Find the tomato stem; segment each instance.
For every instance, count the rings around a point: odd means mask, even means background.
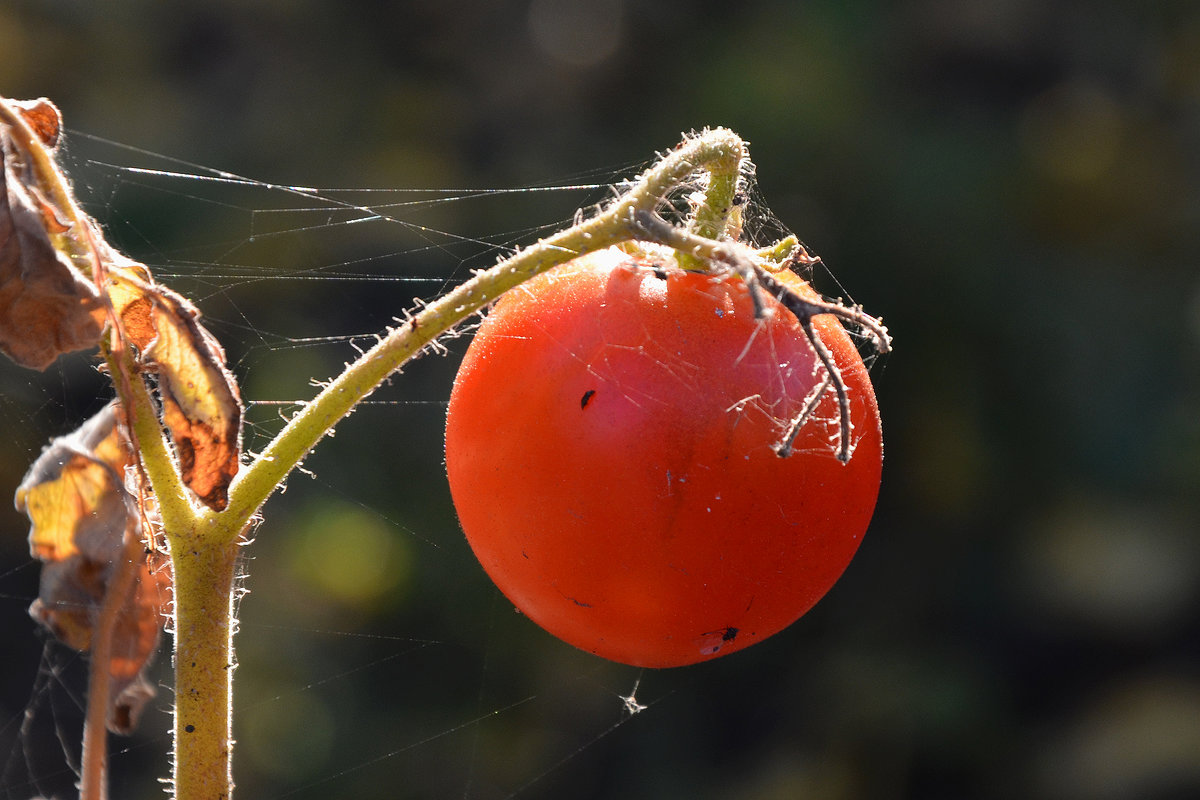
[[[728,238],[737,239],[740,234],[743,173],[747,159],[744,148],[738,160],[723,159],[708,165],[706,188],[702,199],[694,200],[696,204],[687,225],[688,231],[702,238],[713,240]],[[676,261],[681,268],[694,271],[707,271],[706,262],[684,250],[677,253]]]
[[[513,255],[422,308],[349,366],[293,417],[257,459],[241,472],[230,487],[228,508],[223,512],[244,525],[321,438],[392,373],[444,333],[525,280],[576,257],[636,238],[645,231],[635,220],[661,205],[668,194],[702,168],[736,176],[746,152],[741,138],[727,129],[714,129],[687,140],[640,176],[627,192],[595,217],[581,222]]]
[[[175,654],[175,682],[173,796],[179,800],[229,800],[232,790],[231,758],[233,741],[231,735],[233,676],[234,667],[232,639],[234,630],[233,587],[239,542],[228,537],[225,530],[213,537],[211,527],[201,523],[184,530],[173,531],[169,536],[173,571]]]

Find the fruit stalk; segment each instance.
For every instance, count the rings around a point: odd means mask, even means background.
[[[246,525],[257,510],[322,437],[393,372],[437,338],[521,282],[580,255],[652,233],[637,223],[640,215],[652,212],[671,191],[702,168],[735,180],[746,152],[743,141],[727,129],[714,129],[686,141],[641,176],[625,195],[595,218],[581,222],[518,253],[475,277],[418,311],[352,364],[291,419],[255,462],[241,472],[230,488],[229,506],[222,515],[234,520],[237,531]],[[729,183],[723,179],[709,185]]]

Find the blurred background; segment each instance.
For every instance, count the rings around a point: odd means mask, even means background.
[[[441,425],[458,352],[417,362],[339,428],[268,508],[248,557],[238,648],[236,781],[244,797],[685,798],[1179,798],[1200,796],[1200,269],[1200,7],[1191,2],[992,0],[700,2],[609,0],[156,3],[11,0],[0,8],[0,95],[53,98],[69,126],[63,164],[114,241],[196,302],[227,349],[250,406],[249,449],[276,427],[280,408],[260,401],[302,399],[355,353],[343,336],[377,331],[405,309],[569,219],[695,128],[725,124],[750,141],[762,202],[830,265],[817,285],[885,317],[897,349],[873,367],[887,447],[880,508],[856,560],[830,595],[790,630],[752,649],[694,668],[649,673],[600,661],[559,643],[513,612],[475,564],[457,528],[442,470]],[[0,748],[2,797],[71,796],[83,670],[79,657],[42,637],[25,612],[38,587],[23,516],[0,508]],[[87,356],[71,357],[41,375],[0,366],[0,494],[11,491],[47,439],[69,431],[107,399]],[[602,188],[496,195],[391,209],[404,224],[321,225],[302,209],[313,201],[280,191],[150,175],[130,167],[196,173],[207,167],[287,186],[410,188],[597,186]],[[159,797],[168,769],[169,656],[153,675],[163,685],[137,736],[113,742],[113,797]],[[337,194],[351,203],[427,201],[441,195]],[[631,717],[623,696],[648,706]]]

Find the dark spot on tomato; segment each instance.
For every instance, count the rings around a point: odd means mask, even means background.
[[[187,724],[184,729],[186,733],[191,733],[195,731],[195,726],[190,724]]]
[[[739,635],[740,629],[732,626],[713,631],[703,634],[699,640],[700,652],[706,655],[714,655],[720,652],[727,644],[731,642]]]
[[[583,395],[580,403],[581,409],[585,409],[597,391],[593,389],[588,389]]]

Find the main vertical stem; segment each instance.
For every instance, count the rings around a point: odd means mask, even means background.
[[[233,589],[238,542],[227,537],[169,536],[174,568],[175,677],[176,681],[174,796],[185,800],[228,800],[232,790],[231,753],[231,716],[233,659],[232,638],[234,622]]]

